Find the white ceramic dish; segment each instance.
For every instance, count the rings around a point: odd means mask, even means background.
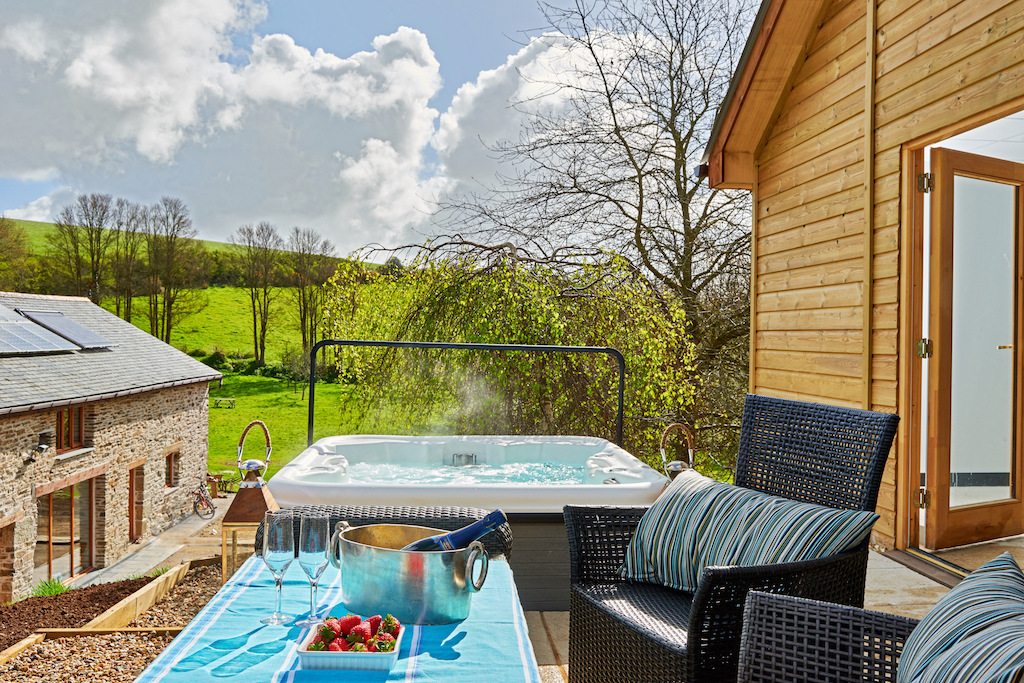
[[[355,652],[307,651],[308,646],[318,632],[318,628],[313,628],[299,644],[297,652],[301,668],[307,670],[319,670],[340,669],[374,671],[390,671],[398,659],[403,637],[406,629],[403,624],[396,640],[394,650],[390,652]]]

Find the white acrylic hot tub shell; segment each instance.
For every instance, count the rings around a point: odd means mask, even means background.
[[[643,505],[653,503],[669,480],[608,440],[587,437],[531,436],[425,436],[349,435],[323,438],[305,450],[269,480],[268,487],[282,508],[306,504],[337,505],[394,505],[469,506],[489,509],[500,508],[507,513],[561,513],[563,505]],[[589,464],[585,476],[590,483],[566,485],[481,484],[473,487],[432,485],[404,485],[345,481],[345,462],[378,462],[433,463],[450,461],[453,453],[477,453],[478,461],[493,464],[512,462],[565,462],[581,465]],[[622,483],[604,484],[605,479],[615,479]]]

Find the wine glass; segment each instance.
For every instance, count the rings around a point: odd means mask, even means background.
[[[285,571],[294,557],[293,519],[291,511],[266,511],[264,522],[264,536],[263,561],[274,576],[277,594],[277,608],[273,614],[261,619],[261,623],[271,625],[291,624],[294,618],[281,612],[283,578]]]
[[[318,581],[328,562],[327,552],[329,528],[329,516],[325,514],[302,514],[301,521],[298,562],[310,581],[310,608],[308,617],[294,623],[301,627],[313,626],[320,623],[316,613]]]

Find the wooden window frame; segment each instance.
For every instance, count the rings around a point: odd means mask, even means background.
[[[56,424],[55,449],[57,454],[84,447],[84,406],[78,405],[59,409],[56,414]],[[68,438],[65,438],[65,424],[68,428]]]
[[[165,454],[165,489],[175,488],[180,485],[180,457],[181,453],[178,449]]]
[[[45,497],[48,517],[47,530],[47,578],[54,578],[53,537],[54,524],[53,503],[53,495],[58,490],[69,489],[70,498],[69,503],[69,544],[67,575],[66,581],[93,570],[95,559],[95,529],[96,495],[95,476],[43,494],[40,498]],[[81,560],[83,565],[81,571],[75,574],[75,566],[74,531],[76,519],[75,514],[75,487],[81,483],[87,483],[90,509],[90,521],[88,535],[89,558]],[[58,571],[62,576],[65,572]]]

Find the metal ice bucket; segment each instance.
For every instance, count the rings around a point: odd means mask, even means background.
[[[488,556],[482,545],[475,541],[468,548],[452,551],[426,552],[407,552],[399,549],[415,541],[444,531],[418,526],[385,524],[351,527],[345,522],[339,522],[333,535],[329,555],[331,561],[341,571],[342,601],[347,609],[362,616],[391,613],[404,624],[447,624],[465,619],[469,615],[471,596],[483,587],[488,568]],[[479,578],[472,579],[478,558],[481,563]]]

